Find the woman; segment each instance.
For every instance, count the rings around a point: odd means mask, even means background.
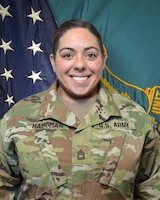
[[[134,102],[128,99],[123,97],[119,94],[108,91],[100,81],[107,56],[104,51],[102,41],[98,32],[93,25],[82,20],[71,20],[64,23],[59,27],[54,35],[52,52],[50,59],[53,68],[57,75],[57,79],[48,90],[34,95],[23,100],[16,104],[4,117],[1,122],[0,147],[0,199],[4,199],[29,200],[33,199],[46,200],[95,200],[99,199],[104,200],[160,199],[159,146],[159,137],[157,132],[153,130],[149,117],[141,107]]]

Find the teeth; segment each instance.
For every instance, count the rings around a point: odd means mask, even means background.
[[[87,77],[73,77],[73,79],[79,81],[83,81],[87,79]]]

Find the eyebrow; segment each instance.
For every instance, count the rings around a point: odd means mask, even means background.
[[[94,49],[98,51],[99,51],[99,49],[93,46],[91,46],[84,48],[85,52],[87,50]]]
[[[84,51],[91,50],[89,49],[94,49],[98,51],[99,51],[99,49],[93,46],[89,46],[89,47],[84,48]],[[63,48],[58,51],[60,52],[64,50],[67,50],[74,51],[74,48],[66,47]]]

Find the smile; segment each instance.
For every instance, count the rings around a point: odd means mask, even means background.
[[[74,80],[79,81],[83,81],[88,79],[88,77],[72,77]]]

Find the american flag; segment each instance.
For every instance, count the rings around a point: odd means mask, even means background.
[[[32,94],[42,91],[48,88],[53,82],[56,78],[56,76],[52,69],[49,59],[49,54],[51,53],[52,45],[52,37],[57,27],[54,17],[50,10],[47,0],[0,0],[0,118],[17,102],[21,99]]]

